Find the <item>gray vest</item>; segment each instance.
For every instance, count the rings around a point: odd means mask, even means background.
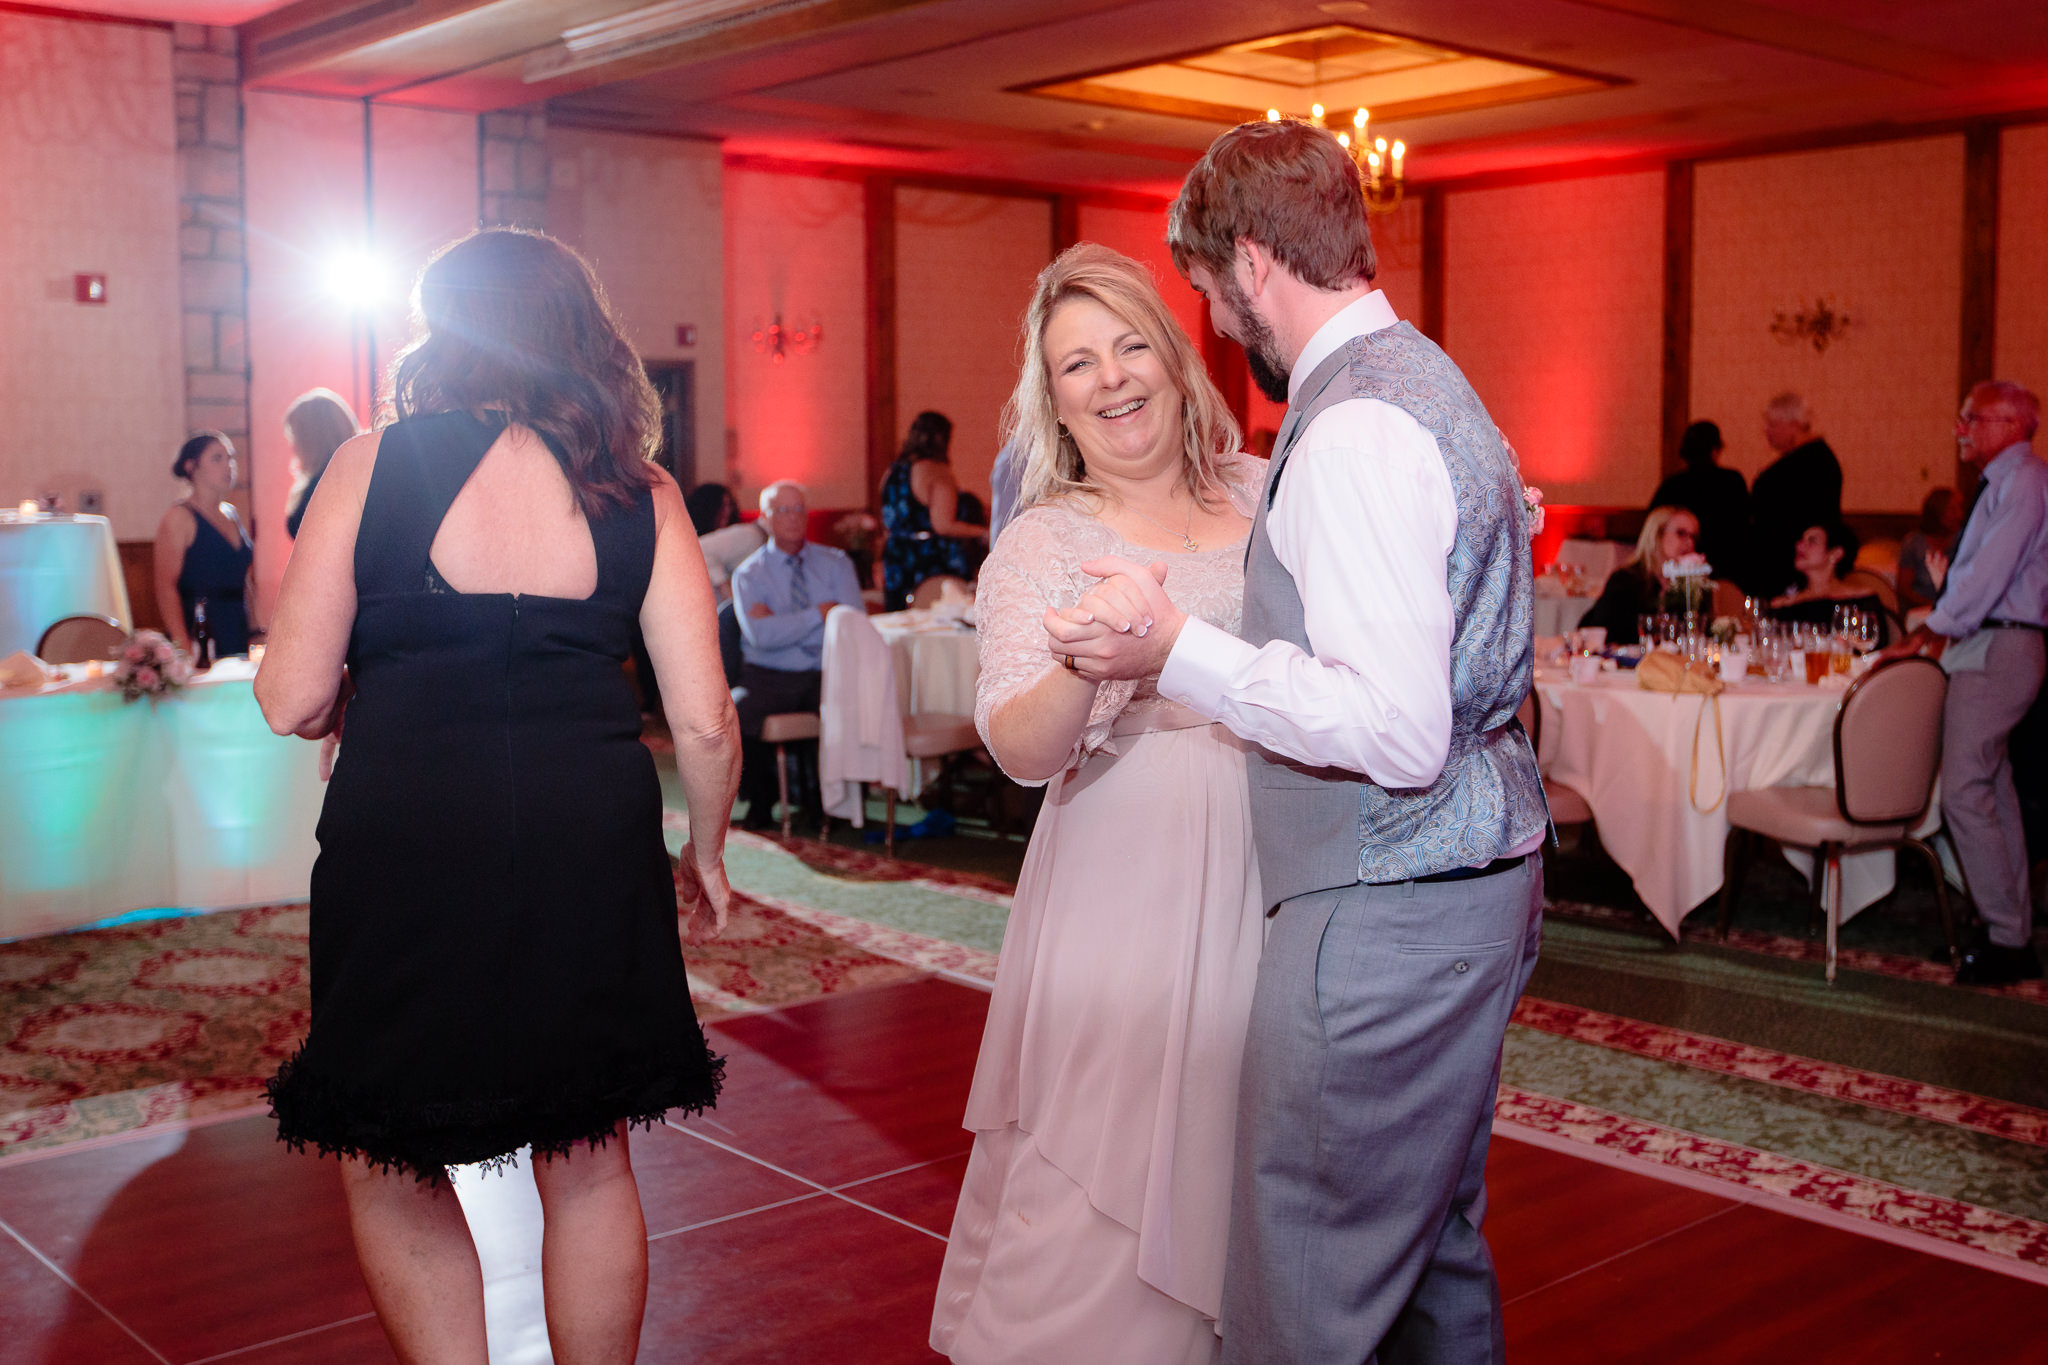
[[[1451,654],[1452,732],[1447,762],[1435,782],[1421,789],[1387,789],[1346,770],[1310,768],[1259,749],[1249,759],[1251,806],[1267,903],[1357,882],[1394,882],[1488,863],[1543,831],[1549,819],[1533,749],[1514,716],[1531,687],[1533,657],[1531,554],[1519,475],[1494,424],[1466,380],[1439,348],[1403,322],[1348,341],[1307,377],[1290,409],[1274,453],[1247,552],[1242,637],[1256,646],[1283,639],[1312,654],[1297,584],[1274,555],[1266,519],[1295,441],[1319,412],[1351,398],[1378,399],[1404,410],[1437,440],[1456,496],[1457,534],[1446,567],[1455,625]],[[1368,595],[1375,586],[1357,583],[1351,591]]]

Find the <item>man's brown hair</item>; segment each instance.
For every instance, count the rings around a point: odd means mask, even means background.
[[[1298,119],[1244,123],[1218,137],[1189,174],[1169,213],[1168,242],[1177,269],[1185,276],[1194,262],[1214,274],[1229,275],[1241,239],[1259,244],[1300,281],[1322,289],[1339,289],[1376,275],[1376,261],[1368,229],[1359,171],[1327,129]]]

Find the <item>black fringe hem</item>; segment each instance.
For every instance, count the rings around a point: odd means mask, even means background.
[[[705,1073],[686,1077],[674,1071],[568,1106],[525,1099],[414,1104],[393,1107],[370,1102],[305,1070],[303,1046],[265,1085],[279,1140],[296,1152],[361,1159],[376,1170],[409,1172],[421,1183],[438,1186],[453,1165],[480,1166],[486,1174],[517,1166],[519,1149],[530,1147],[535,1159],[567,1158],[579,1147],[594,1151],[608,1144],[621,1121],[631,1128],[656,1127],[672,1109],[695,1115],[713,1108],[723,1087],[725,1059],[707,1051]]]

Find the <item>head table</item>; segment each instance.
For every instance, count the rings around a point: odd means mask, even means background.
[[[52,932],[144,908],[237,906],[305,898],[317,845],[313,836],[325,790],[318,773],[319,745],[271,733],[253,699],[254,665],[228,659],[178,693],[153,701],[125,702],[110,681],[70,668],[65,681],[36,691],[0,691],[0,939]]]
[[[1566,675],[1539,669],[1535,688],[1541,706],[1539,760],[1546,778],[1580,793],[1591,807],[1602,845],[1625,871],[1656,920],[1676,938],[1683,917],[1721,889],[1729,824],[1721,792],[1780,786],[1834,786],[1833,729],[1844,688],[1754,681],[1729,688],[1720,695],[1722,747],[1716,751],[1713,703],[1702,695],[1644,691],[1631,671],[1604,673],[1591,683],[1575,684]],[[1841,862],[1844,920],[1890,893],[1895,879],[1895,856],[1887,850],[1854,855]],[[1811,855],[1787,849],[1787,858],[1810,875]],[[1697,804],[1692,797],[1694,740],[1698,738]]]

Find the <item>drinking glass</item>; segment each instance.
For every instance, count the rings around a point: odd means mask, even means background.
[[[1882,629],[1881,619],[1876,611],[1865,610],[1859,612],[1852,643],[1858,653],[1867,653],[1877,648],[1881,637]]]
[[[1637,616],[1638,636],[1638,643],[1646,651],[1655,649],[1657,618],[1654,614],[1644,613]]]
[[[1817,685],[1829,671],[1831,652],[1817,642],[1812,642],[1810,647],[1803,652],[1805,681],[1810,685]]]

